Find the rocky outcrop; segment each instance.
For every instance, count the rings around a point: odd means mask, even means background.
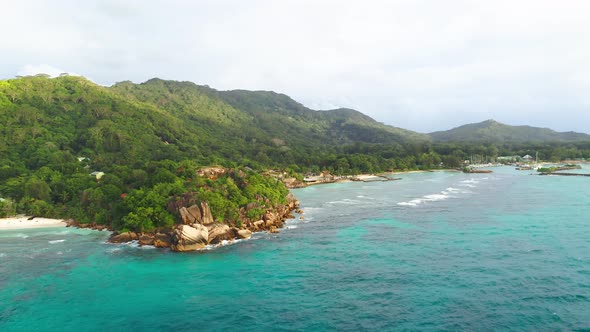
[[[253,226],[254,230],[262,230],[264,227],[265,221],[263,220],[259,220],[255,222],[254,221]]]
[[[172,243],[172,239],[170,235],[166,233],[156,233],[154,236],[154,246],[158,248],[167,248],[171,247]]]
[[[209,229],[208,238],[208,243],[212,244],[216,244],[224,240],[229,240],[233,238],[232,236],[233,234],[230,230],[230,226],[223,224],[216,224],[218,225],[214,225]]]
[[[202,219],[202,214],[200,209],[198,205],[193,205],[189,207],[182,207],[179,209],[179,213],[182,221],[184,225],[190,225],[196,223],[201,223]]]
[[[210,179],[210,180],[214,180],[216,179],[227,172],[227,169],[223,167],[217,166],[213,166],[215,167],[208,167],[202,168],[197,171],[197,173],[200,176],[206,177]]]
[[[178,211],[183,224],[186,225],[191,225],[197,223],[205,225],[210,225],[215,223],[214,219],[211,212],[210,208],[207,202],[203,202],[198,205],[193,205],[189,207],[179,207]]]
[[[240,239],[247,239],[251,238],[252,234],[251,230],[243,229],[237,232],[237,237]]]
[[[172,240],[171,249],[174,251],[191,251],[200,249],[204,248],[208,241],[209,233],[207,227],[200,224],[194,224],[192,225],[179,225],[172,233]]]
[[[153,234],[142,234],[138,236],[138,241],[140,245],[154,245],[155,237],[155,235]]]
[[[201,208],[202,218],[201,223],[204,225],[210,225],[214,223],[215,222],[212,215],[210,208],[207,202],[202,202],[201,204]]]
[[[152,245],[159,248],[170,248],[174,251],[184,252],[202,249],[208,244],[218,244],[225,240],[242,239],[251,238],[253,232],[266,231],[270,233],[278,233],[280,228],[284,226],[285,219],[294,218],[292,212],[299,207],[299,202],[290,193],[287,197],[287,204],[277,206],[264,210],[259,219],[250,219],[245,216],[249,209],[263,209],[269,202],[263,200],[251,203],[240,209],[240,218],[237,222],[229,224],[221,223],[215,221],[207,202],[202,202],[188,206],[176,207],[179,215],[180,225],[169,231],[158,230],[153,233],[142,233],[138,234],[133,232],[113,233],[108,242],[119,243],[137,240],[140,245]]]
[[[116,233],[116,232],[111,235],[111,236],[109,240],[111,243],[121,243],[133,241],[138,239],[139,238],[137,234],[133,232]]]

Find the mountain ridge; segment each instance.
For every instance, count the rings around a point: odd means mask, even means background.
[[[545,128],[526,125],[510,125],[499,122],[493,119],[489,119],[481,122],[465,124],[448,130],[432,132],[428,134],[435,142],[482,142],[493,143],[516,142],[520,143],[531,142],[567,142],[590,141],[590,135],[573,131],[559,132],[549,128]]]

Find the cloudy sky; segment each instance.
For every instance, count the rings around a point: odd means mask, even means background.
[[[446,129],[466,123],[493,119],[510,124],[524,124],[590,133],[590,1],[500,0],[489,1],[457,0],[370,1],[210,0],[120,1],[110,0],[5,0],[2,5],[0,45],[0,79],[38,73],[58,74],[62,72],[77,73],[106,86],[125,79],[140,83],[152,77],[192,81],[222,90],[233,89],[270,90],[284,93],[314,109],[354,108],[382,122],[422,132]]]

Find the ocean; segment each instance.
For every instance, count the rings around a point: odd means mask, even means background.
[[[108,233],[67,228],[0,231],[0,331],[190,331],[199,330],[264,331],[405,330],[468,331],[507,330],[529,331],[590,330],[590,177],[531,176],[531,171],[517,171],[509,167],[498,167],[489,174],[465,174],[457,172],[433,172],[396,175],[400,181],[363,183],[359,182],[322,185],[293,190],[304,211],[304,220],[294,219],[278,234],[257,233],[252,239],[202,252],[180,253],[128,244],[106,244]]]

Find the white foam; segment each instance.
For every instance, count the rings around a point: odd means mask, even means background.
[[[469,180],[465,180],[461,181],[461,183],[465,183],[476,184],[480,182],[479,180],[473,179],[467,179]]]
[[[445,191],[452,192],[461,192],[461,190],[456,188],[450,187],[449,187],[445,189],[447,190]]]
[[[472,184],[460,184],[460,186],[472,188],[475,188],[476,186]]]
[[[6,257],[6,253],[0,253],[0,257]]]
[[[436,201],[445,200],[451,196],[447,195],[440,193],[442,194],[436,194],[426,195],[424,196],[424,200],[429,201]]]
[[[299,227],[296,225],[286,225],[284,228],[288,230],[293,229],[295,229]]]
[[[220,243],[216,244],[210,244],[205,246],[202,250],[212,250],[221,247],[238,243],[242,241],[244,241],[244,239],[235,239],[233,240],[222,240]]]
[[[51,244],[61,243],[67,241],[64,239],[58,239],[60,240],[55,240],[47,241]]]
[[[397,205],[404,206],[416,206],[425,202],[432,202],[445,200],[452,197],[448,191],[442,191],[441,193],[437,194],[431,194],[405,202],[401,202],[397,203]],[[447,190],[450,189],[455,189],[453,188],[447,188]]]
[[[137,248],[139,247],[139,242],[136,240],[134,240],[129,242],[123,243],[122,244],[122,245],[130,247]]]
[[[63,235],[72,233],[72,231],[68,230],[63,230],[65,231],[52,232],[51,234],[59,235]]]
[[[361,202],[357,200],[348,199],[344,199],[342,200],[334,201],[330,201],[325,204],[338,204],[349,205],[353,205],[361,203]]]

